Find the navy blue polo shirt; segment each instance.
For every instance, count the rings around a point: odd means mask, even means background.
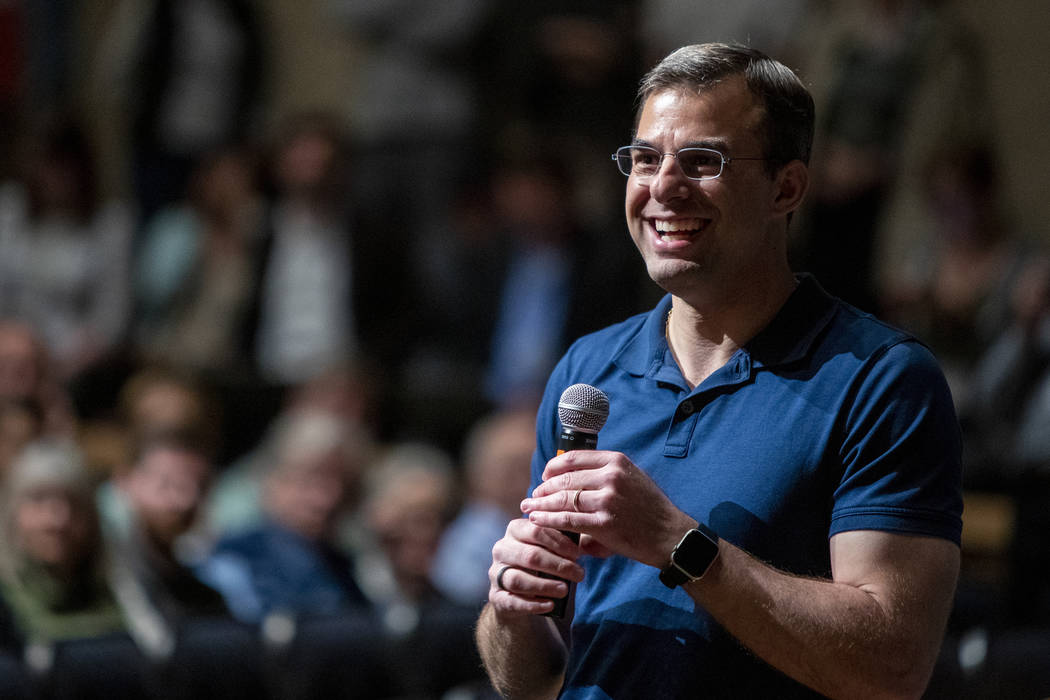
[[[805,276],[772,323],[699,386],[690,391],[664,339],[670,296],[652,311],[577,340],[554,370],[539,411],[538,446],[532,465],[533,486],[556,449],[558,399],[565,388],[580,381],[601,388],[610,399],[610,417],[598,436],[598,448],[623,452],[650,475],[677,506],[731,542],[779,569],[807,576],[830,576],[829,537],[841,531],[870,529],[939,537],[958,543],[961,532],[961,436],[950,393],[935,358],[918,340],[826,294],[811,277]],[[586,579],[578,586],[564,698],[808,697],[814,695],[746,651],[683,591],[664,588],[655,569],[620,556],[603,559],[583,557]]]

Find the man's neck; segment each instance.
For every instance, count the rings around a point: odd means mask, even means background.
[[[697,386],[726,363],[738,349],[755,337],[777,314],[797,286],[797,280],[790,274],[760,290],[715,304],[702,304],[674,296],[666,322],[666,335],[671,352],[691,389]]]

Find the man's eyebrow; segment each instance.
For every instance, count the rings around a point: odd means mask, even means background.
[[[719,138],[709,138],[699,141],[690,143],[686,147],[698,147],[709,148],[721,151],[725,151],[728,147],[728,143],[725,139]]]
[[[725,151],[728,147],[727,142],[722,139],[708,139],[688,142],[680,148],[707,148],[721,151]],[[631,146],[641,146],[653,148],[660,151],[653,143],[636,137],[632,141]]]

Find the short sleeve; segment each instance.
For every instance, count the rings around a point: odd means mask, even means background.
[[[959,543],[962,525],[961,466],[961,432],[949,389],[937,362],[928,349],[914,340],[897,343],[871,359],[857,379],[850,409],[844,413],[840,451],[843,470],[833,497],[830,535],[849,530],[872,529],[940,537]]]

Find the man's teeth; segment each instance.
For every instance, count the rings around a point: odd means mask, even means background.
[[[702,228],[702,221],[698,218],[692,219],[684,219],[671,221],[661,220],[654,221],[657,232],[663,235],[681,232],[693,233]]]

